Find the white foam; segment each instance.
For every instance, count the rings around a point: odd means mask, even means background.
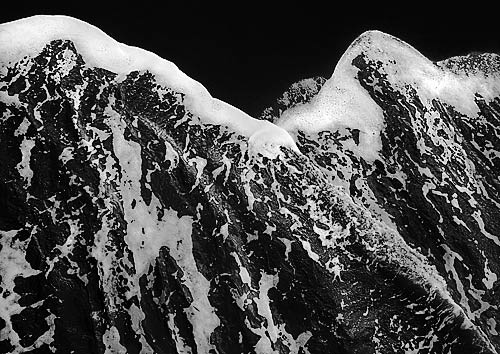
[[[350,65],[352,59],[363,52],[370,60],[381,62],[381,67],[377,70],[386,76],[387,82],[404,94],[408,91],[405,86],[409,85],[417,91],[418,95],[425,103],[429,103],[433,99],[438,98],[454,107],[460,112],[470,117],[475,117],[478,112],[478,108],[474,101],[474,96],[476,92],[489,100],[500,93],[499,77],[494,75],[488,78],[478,73],[470,75],[466,72],[460,72],[448,69],[441,63],[435,63],[428,59],[412,46],[397,38],[379,31],[368,31],[356,39],[338,64]]]
[[[301,131],[311,133],[316,133],[329,130],[333,131],[344,128],[358,129],[360,133],[360,141],[359,148],[355,148],[361,156],[370,161],[374,160],[382,146],[380,138],[380,132],[383,127],[383,113],[381,109],[370,97],[367,91],[363,89],[356,78],[358,70],[351,65],[351,60],[359,53],[354,49],[355,41],[341,58],[336,66],[331,78],[327,80],[317,95],[309,103],[297,106],[284,112],[276,124],[291,132]]]
[[[500,74],[487,76],[479,74],[462,73],[448,69],[441,63],[433,63],[410,45],[390,35],[377,31],[368,31],[357,38],[346,51],[337,64],[331,78],[327,80],[319,92],[309,103],[296,106],[285,111],[276,123],[291,133],[302,131],[308,133],[317,133],[321,131],[335,131],[343,128],[358,129],[360,133],[360,142],[358,146],[353,146],[352,150],[369,162],[376,159],[382,146],[380,136],[381,131],[384,127],[383,111],[360,84],[357,78],[359,70],[351,62],[362,53],[369,60],[380,63],[378,72],[385,76],[392,88],[404,95],[408,95],[408,86],[415,90],[424,104],[430,104],[432,99],[438,99],[452,106],[459,112],[470,117],[476,117],[479,111],[475,101],[475,94],[479,92],[487,101],[500,94]],[[366,84],[374,86],[376,90],[380,87],[376,78],[373,82]]]
[[[4,231],[0,230],[0,240],[2,240],[2,247],[0,250],[0,286],[4,289],[3,294],[0,298],[0,316],[5,322],[4,328],[0,330],[0,338],[4,339],[8,339],[15,348],[14,353],[19,353],[21,350],[20,339],[18,334],[13,328],[11,320],[12,316],[21,312],[23,308],[18,304],[19,296],[14,290],[15,284],[14,280],[18,276],[28,277],[39,273],[39,271],[32,269],[30,265],[25,258],[26,256],[27,242],[22,242],[15,237],[20,230]]]
[[[257,306],[258,314],[266,319],[266,324],[258,329],[252,329],[253,333],[258,335],[261,337],[255,346],[254,351],[259,354],[276,353],[278,352],[272,349],[272,343],[276,343],[278,336],[278,330],[274,322],[270,306],[270,302],[267,291],[277,285],[278,279],[275,275],[270,275],[263,272],[261,279],[259,282],[259,296],[254,298],[253,300]]]
[[[115,354],[122,353],[126,352],[126,348],[120,343],[120,335],[118,329],[114,326],[108,328],[103,335],[103,343],[105,347],[105,354]]]
[[[31,151],[35,144],[35,140],[31,140],[23,136],[23,140],[20,146],[22,156],[21,160],[16,167],[21,177],[26,181],[28,186],[31,184],[31,180],[33,176],[33,172],[30,167],[31,155]]]
[[[299,152],[293,139],[286,131],[267,121],[258,120],[225,102],[212,97],[203,85],[187,76],[173,63],[143,49],[119,43],[96,27],[77,19],[66,16],[53,16],[39,15],[7,23],[0,25],[0,67],[17,62],[26,56],[36,56],[50,41],[58,39],[72,41],[88,66],[103,68],[118,74],[118,80],[122,79],[132,71],[148,71],[155,75],[158,84],[166,86],[185,95],[185,104],[189,111],[198,116],[206,123],[215,124],[225,126],[237,133],[251,139],[250,144],[260,152],[260,148],[266,154],[279,152],[279,147],[284,146]]]

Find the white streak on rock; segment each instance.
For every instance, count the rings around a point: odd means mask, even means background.
[[[22,156],[21,160],[16,167],[20,175],[27,183],[29,185],[31,184],[31,180],[33,176],[33,172],[30,167],[31,155],[31,150],[35,145],[35,141],[28,139],[25,136],[20,146],[20,149]]]
[[[27,242],[21,242],[14,239],[17,234],[20,230],[16,230],[4,231],[0,230],[0,241],[2,246],[0,250],[0,270],[2,294],[0,296],[0,316],[5,322],[5,326],[0,332],[0,338],[4,339],[8,339],[15,349],[14,353],[19,353],[21,350],[20,339],[18,335],[14,330],[12,326],[11,317],[12,316],[21,312],[23,308],[18,304],[19,296],[14,290],[15,285],[14,281],[17,276],[28,277],[40,273],[40,271],[32,269],[29,263],[25,260],[26,254]]]
[[[208,299],[208,295],[210,288],[210,282],[198,271],[192,248],[192,218],[187,216],[178,217],[174,210],[163,208],[159,200],[152,194],[151,204],[147,205],[141,195],[141,181],[142,172],[141,145],[131,140],[126,140],[124,136],[125,124],[118,114],[108,107],[106,113],[110,116],[108,123],[112,130],[114,152],[119,162],[122,174],[120,186],[125,218],[127,225],[127,233],[125,240],[133,254],[137,278],[146,273],[151,262],[158,256],[160,248],[164,246],[168,247],[170,255],[176,262],[183,272],[182,282],[190,291],[193,301],[185,311],[187,316],[193,327],[194,339],[197,345],[198,352],[204,353],[215,347],[210,342],[211,335],[220,322]],[[160,219],[158,211],[163,209],[163,215]]]
[[[121,354],[127,352],[126,348],[121,345],[120,340],[120,335],[118,329],[114,326],[110,327],[112,328],[107,329],[103,336],[103,343],[105,347],[105,354]]]

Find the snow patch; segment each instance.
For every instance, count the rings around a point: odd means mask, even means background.
[[[132,329],[136,334],[140,334],[139,338],[141,345],[141,354],[155,354],[154,350],[150,346],[145,339],[144,330],[142,326],[142,322],[145,318],[144,312],[138,307],[133,303],[128,312],[130,313]]]
[[[33,176],[33,172],[30,167],[31,155],[31,150],[35,145],[35,141],[28,139],[25,136],[20,146],[20,149],[22,156],[21,160],[16,167],[21,177],[26,181],[28,186],[31,184],[31,180]]]
[[[231,254],[235,260],[240,270],[239,269],[239,274],[241,279],[244,284],[247,284],[250,289],[252,289],[251,279],[250,274],[249,274],[247,269],[243,266],[237,253],[236,252],[232,252]]]
[[[260,335],[261,339],[255,344],[255,353],[269,353],[273,352],[271,342],[274,343],[278,340],[278,330],[274,322],[270,305],[270,300],[268,296],[268,291],[278,283],[278,277],[274,275],[270,275],[263,272],[259,284],[259,297],[253,299],[257,306],[258,314],[266,319],[266,324],[267,328],[263,328],[253,332]]]
[[[171,331],[172,335],[172,339],[174,340],[176,347],[177,353],[182,354],[191,354],[192,352],[190,347],[185,343],[183,338],[180,334],[178,329],[175,323],[175,315],[169,312],[168,317],[168,327]]]
[[[16,349],[15,353],[19,353],[18,349],[23,347],[19,344],[20,339],[16,331],[12,328],[11,316],[20,313],[23,308],[18,304],[19,296],[14,290],[15,285],[14,281],[17,276],[28,277],[39,273],[41,271],[33,270],[25,258],[26,254],[27,242],[22,242],[14,238],[20,230],[4,231],[0,230],[1,249],[0,250],[0,289],[3,289],[0,298],[0,318],[5,321],[5,325],[0,331],[0,338],[9,340]]]
[[[497,274],[491,271],[491,270],[488,266],[488,260],[485,256],[484,272],[485,276],[482,280],[483,283],[488,290],[492,289],[494,284],[498,279]]]
[[[105,354],[116,354],[125,353],[127,352],[126,348],[121,345],[120,342],[120,335],[118,329],[114,326],[110,327],[112,328],[107,329],[105,333],[103,335],[103,343],[105,347]]]

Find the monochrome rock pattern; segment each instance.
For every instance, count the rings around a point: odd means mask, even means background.
[[[87,63],[74,42],[62,38],[49,41],[41,51],[0,68],[0,353],[493,353],[500,352],[500,88],[500,59],[494,54],[464,56],[433,64],[403,42],[379,32],[367,32],[350,45],[330,79],[317,78],[299,81],[261,115],[263,124],[273,122],[294,137],[298,150],[278,144],[273,154],[255,142],[262,134],[247,137],[236,133],[228,126],[210,123],[191,111],[188,95],[158,82],[155,73],[141,70],[122,75]],[[306,124],[313,114],[315,124]]]

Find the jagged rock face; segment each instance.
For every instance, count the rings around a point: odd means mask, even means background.
[[[123,81],[110,71],[87,66],[70,41],[53,41],[37,56],[13,64],[0,75],[0,181],[1,194],[0,243],[0,352],[149,353],[492,353],[499,350],[499,250],[499,99],[488,101],[476,97],[480,120],[464,116],[437,99],[430,106],[410,90],[404,95],[385,79],[381,65],[365,55],[356,56],[351,65],[359,69],[357,81],[383,111],[385,120],[380,158],[370,162],[355,154],[360,131],[297,132],[300,154],[285,149],[273,159],[251,152],[246,139],[221,126],[206,124],[186,109],[183,94],[156,84],[153,74],[132,71]],[[278,121],[283,110],[312,100],[325,81],[317,79],[295,87],[262,117]]]
[[[407,243],[418,249],[445,278],[452,296],[465,311],[465,315],[473,321],[497,349],[500,343],[497,330],[500,296],[497,282],[500,253],[500,196],[499,192],[500,158],[500,96],[487,100],[479,94],[475,94],[474,101],[478,111],[477,116],[471,117],[457,111],[455,107],[436,98],[426,103],[410,86],[405,93],[395,88],[384,74],[384,63],[371,59],[363,53],[353,59],[352,65],[359,69],[357,80],[383,110],[385,122],[382,138],[381,158],[370,164],[358,157],[350,147],[359,144],[359,131],[347,129],[343,132],[324,131],[317,134],[298,132],[301,150],[319,165],[332,185],[341,185],[359,205],[363,205],[397,231]],[[452,58],[436,64],[453,72],[471,75],[498,75],[500,69],[498,56],[486,54]],[[290,100],[289,93],[278,101],[289,100],[289,109],[311,100],[315,96],[305,99],[301,94]],[[308,80],[302,92],[312,85]]]

